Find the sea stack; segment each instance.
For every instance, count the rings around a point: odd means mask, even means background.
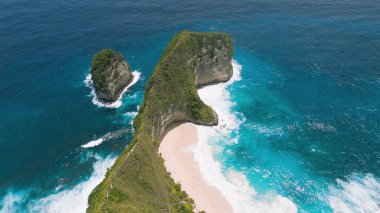
[[[93,58],[91,69],[91,76],[95,89],[97,96],[103,101],[108,102],[112,102],[116,101],[126,86],[133,80],[133,76],[130,69],[129,65],[121,54],[114,51],[110,49],[104,49],[95,54]]]

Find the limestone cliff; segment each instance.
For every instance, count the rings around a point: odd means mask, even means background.
[[[93,60],[91,70],[91,74],[94,84],[97,95],[100,99],[106,102],[112,102],[116,101],[121,93],[124,89],[133,79],[130,67],[122,55],[113,51],[109,49],[104,49],[95,54]]]
[[[144,95],[144,101],[134,122],[135,134],[131,142],[123,153],[119,157],[112,168],[108,171],[106,177],[101,184],[94,189],[89,198],[89,205],[88,212],[193,212],[193,201],[181,190],[179,185],[174,183],[164,166],[162,158],[158,155],[157,151],[165,130],[174,123],[191,122],[203,125],[215,125],[217,121],[216,113],[201,101],[197,92],[197,86],[228,80],[232,73],[231,63],[233,47],[231,37],[224,33],[205,33],[181,32],[174,37],[165,50],[147,83]]]
[[[232,75],[232,63],[231,65],[232,57],[232,38],[228,37],[224,39],[217,39],[213,45],[204,45],[201,49],[200,55],[194,57],[192,60],[194,60],[196,64],[195,68],[196,76],[196,83],[198,87],[204,86],[208,84],[227,81]],[[206,41],[203,42],[206,43]]]

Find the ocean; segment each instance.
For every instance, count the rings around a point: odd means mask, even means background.
[[[228,83],[202,88],[199,92],[201,98],[218,112],[221,122],[217,127],[198,127],[200,142],[195,154],[206,180],[220,189],[235,210],[241,212],[380,212],[380,2],[371,0],[355,1],[308,0],[302,1],[247,0],[237,1],[161,1],[151,0],[140,2],[125,0],[97,1],[45,1],[1,0],[0,6],[0,212],[84,212],[87,205],[87,196],[102,179],[107,170],[129,142],[134,132],[131,124],[143,99],[145,84],[166,45],[175,34],[181,30],[229,32],[234,40],[234,77]],[[127,89],[120,100],[112,105],[104,105],[95,98],[89,75],[92,56],[102,48],[112,48],[122,53],[131,65],[137,81]]]

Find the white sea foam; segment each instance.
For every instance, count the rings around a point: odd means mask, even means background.
[[[83,148],[89,148],[97,146],[107,141],[115,139],[122,137],[125,133],[133,131],[129,128],[122,128],[108,133],[102,137],[95,140],[93,140],[81,146]],[[130,113],[135,113],[133,112],[132,112]]]
[[[2,207],[0,210],[1,213],[18,212],[31,212],[64,213],[68,212],[72,213],[81,212],[85,212],[87,208],[87,203],[88,197],[93,189],[103,180],[108,168],[112,166],[116,158],[114,157],[108,157],[104,159],[97,155],[94,155],[97,161],[93,166],[93,172],[90,178],[78,184],[71,189],[67,189],[37,200],[31,201],[27,206],[27,210],[23,208],[19,205],[22,201],[28,197],[28,191],[10,192],[4,197],[2,203]]]
[[[83,148],[87,148],[94,147],[100,145],[100,144],[108,139],[110,135],[110,133],[107,133],[106,135],[102,137],[95,140],[93,140],[81,146]]]
[[[376,178],[371,174],[363,175],[354,174],[346,181],[338,179],[337,180],[338,187],[330,187],[329,203],[334,212],[341,213],[341,212],[348,213],[359,213],[380,212],[380,179]]]
[[[16,212],[16,210],[14,210],[19,208],[18,204],[22,201],[24,197],[23,193],[18,193],[10,192],[5,195],[0,204],[1,210],[0,208],[0,213],[5,213]]]
[[[74,188],[62,191],[56,194],[53,194],[41,199],[31,203],[28,207],[32,212],[52,212],[56,213],[61,212],[63,213],[68,212],[76,213],[74,212],[84,212],[87,208],[87,201],[88,197],[93,189],[103,180],[105,175],[108,168],[112,166],[115,160],[114,156],[103,159],[96,155],[97,161],[93,167],[94,171],[89,179],[75,186]]]
[[[219,121],[218,126],[211,127],[197,126],[199,143],[194,148],[194,155],[195,159],[199,164],[201,172],[207,183],[219,189],[223,195],[230,204],[234,211],[239,213],[252,212],[297,212],[297,207],[291,200],[276,194],[272,193],[262,196],[266,199],[258,199],[255,190],[250,185],[244,174],[230,169],[224,174],[221,165],[213,158],[213,152],[217,151],[222,146],[227,143],[237,143],[237,136],[233,138],[231,133],[238,133],[239,127],[246,119],[240,114],[231,110],[235,103],[231,101],[230,93],[226,88],[234,82],[242,79],[240,74],[242,67],[237,61],[233,61],[233,77],[227,82],[205,87],[198,90],[198,94],[203,101],[214,109],[218,115]]]
[[[129,118],[133,119],[137,116],[138,112],[136,111],[132,111],[134,112],[127,112],[123,114]]]
[[[86,86],[87,87],[91,89],[90,95],[92,98],[92,103],[97,106],[99,107],[110,108],[119,108],[122,104],[122,97],[125,92],[132,86],[137,83],[141,75],[142,74],[136,70],[132,72],[133,78],[132,82],[128,85],[127,85],[118,98],[115,102],[109,103],[103,101],[98,98],[95,91],[92,79],[91,78],[91,74],[87,75],[85,80],[83,81]]]

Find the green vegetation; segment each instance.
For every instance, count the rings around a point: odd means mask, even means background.
[[[89,205],[87,212],[193,212],[193,201],[186,193],[181,190],[180,185],[174,183],[164,166],[163,160],[157,152],[160,142],[167,127],[175,122],[191,122],[204,125],[214,125],[218,122],[216,116],[212,109],[200,100],[195,83],[195,67],[198,63],[194,59],[204,53],[206,46],[206,54],[212,54],[213,47],[218,42],[226,43],[232,55],[232,40],[228,34],[220,33],[204,33],[182,32],[174,37],[165,50],[147,83],[144,101],[134,122],[135,134],[127,149],[123,152],[109,171],[101,184],[96,187],[89,197]]]
[[[107,75],[108,74],[103,71],[113,63],[116,62],[120,62],[124,61],[124,57],[119,53],[116,52],[111,49],[104,49],[95,54],[93,58],[91,69],[92,80],[93,80],[95,88],[100,91],[103,91],[104,88],[106,88],[106,81]]]

